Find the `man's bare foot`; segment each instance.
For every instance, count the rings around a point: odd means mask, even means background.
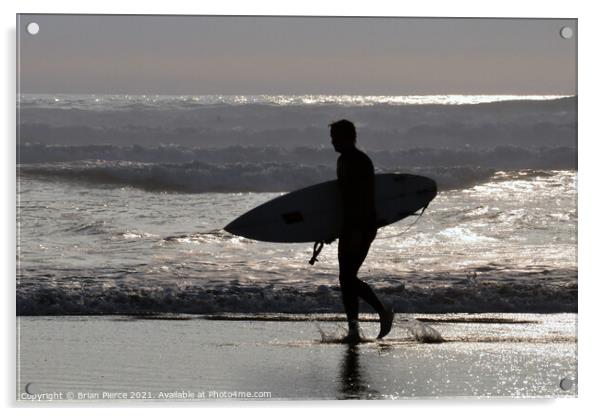
[[[386,307],[384,311],[380,315],[380,332],[376,339],[381,339],[385,337],[391,330],[394,318],[394,312],[392,307]]]
[[[361,342],[362,340],[361,336],[360,336],[359,332],[349,332],[347,336],[344,337],[341,341],[341,342],[346,344],[355,345]]]
[[[343,343],[345,343],[353,345],[357,344],[361,341],[361,337],[359,329],[359,323],[357,320],[353,320],[349,322],[349,330],[347,336],[345,336],[342,340]]]

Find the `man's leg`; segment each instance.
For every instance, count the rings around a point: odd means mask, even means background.
[[[348,338],[351,339],[359,340],[359,325],[358,321],[359,309],[359,301],[356,282],[356,274],[359,267],[357,262],[359,251],[358,240],[350,233],[346,233],[340,237],[338,247],[339,273],[339,279],[343,303],[349,327],[349,333]]]
[[[385,309],[383,304],[368,284],[358,278],[355,278],[356,293],[360,297],[374,309],[379,315],[383,313]]]
[[[382,303],[369,285],[357,277],[360,268],[368,254],[371,244],[375,237],[376,233],[369,232],[365,233],[362,233],[358,246],[358,251],[356,254],[356,263],[354,266],[353,274],[355,278],[354,283],[356,288],[355,293],[366,302],[375,310],[380,314],[384,311],[384,307]]]
[[[380,300],[369,285],[358,278],[357,277],[357,273],[368,253],[372,242],[377,232],[364,234],[360,247],[360,251],[357,257],[358,263],[354,273],[355,277],[355,293],[370,305],[379,314],[380,326],[379,338],[386,336],[390,331],[393,323],[394,315],[392,308],[385,308]]]
[[[369,285],[357,278],[357,274],[367,255],[372,241],[376,233],[367,233],[359,231],[346,233],[340,237],[338,246],[339,268],[339,278],[344,306],[349,326],[349,334],[355,333],[359,335],[359,326],[358,322],[359,308],[359,296],[363,299],[377,311],[379,315],[383,313],[384,307]]]
[[[359,311],[359,300],[357,292],[357,288],[355,283],[356,277],[350,272],[353,268],[353,263],[352,265],[345,253],[339,253],[339,267],[340,271],[339,278],[343,303],[348,322],[356,321],[357,323]]]

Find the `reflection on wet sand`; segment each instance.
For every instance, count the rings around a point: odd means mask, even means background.
[[[339,379],[340,383],[338,399],[371,399],[380,397],[380,392],[370,387],[370,384],[366,382],[366,374],[364,374],[364,370],[359,361],[360,347],[351,345],[346,347],[340,367],[340,374]]]

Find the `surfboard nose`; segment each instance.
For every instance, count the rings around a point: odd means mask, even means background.
[[[236,231],[238,227],[237,224],[240,223],[240,217],[232,221],[222,228],[226,231],[232,234],[236,234]]]

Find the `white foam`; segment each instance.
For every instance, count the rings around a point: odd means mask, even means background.
[[[147,284],[138,279],[95,282],[87,280],[86,284],[62,284],[60,279],[54,279],[32,285],[17,285],[17,315],[130,314],[159,313],[164,312],[203,314],[223,312],[250,313],[342,313],[342,306],[338,287],[317,288],[310,285],[280,286],[257,281],[252,287],[221,283],[217,284],[185,282],[178,284],[162,285],[156,282]],[[577,312],[576,275],[573,286],[551,284],[546,281],[533,278],[522,280],[505,279],[501,275],[493,281],[453,286],[441,285],[414,286],[408,289],[377,287],[376,291],[399,312],[412,313],[485,312]],[[436,342],[437,332],[422,324],[409,321],[404,323],[415,338],[423,342]],[[361,311],[374,312],[362,303]]]

